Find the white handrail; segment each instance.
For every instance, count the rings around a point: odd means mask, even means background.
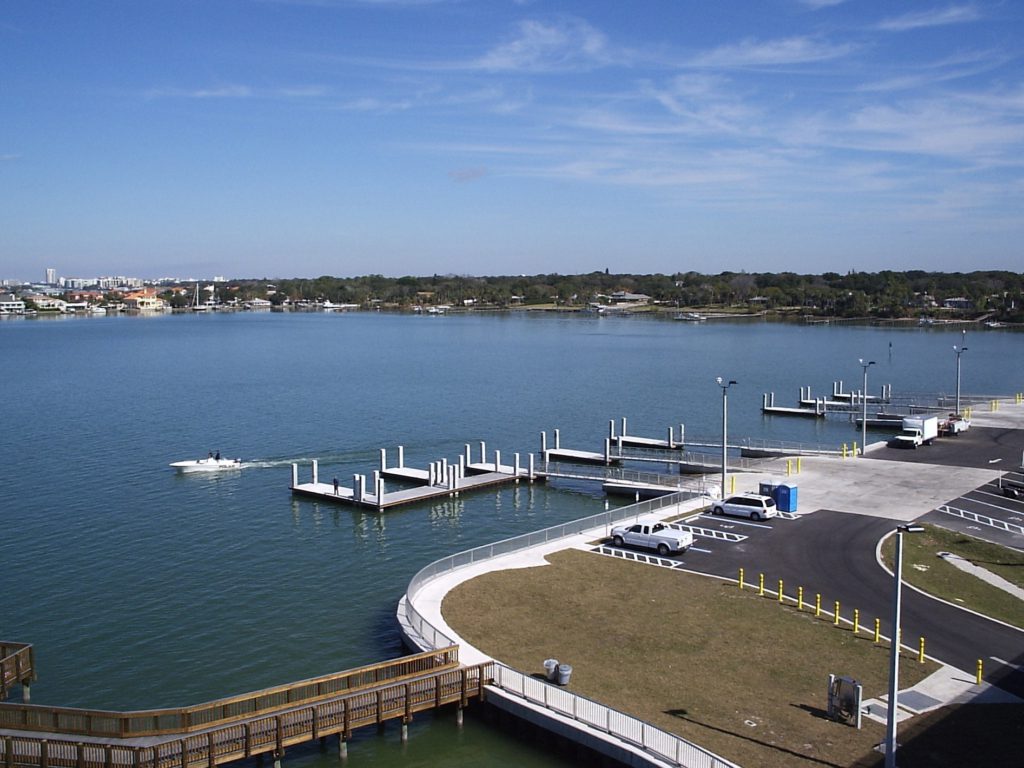
[[[739,768],[734,764],[683,738],[588,698],[538,680],[499,662],[495,662],[496,675],[494,685],[544,708],[600,731],[660,758],[687,768]],[[677,504],[682,500],[682,492],[606,511],[589,517],[475,548],[434,561],[416,573],[410,583],[403,601],[404,619],[409,629],[433,650],[460,642],[432,625],[415,607],[415,597],[427,583],[443,574],[482,561],[603,526]]]

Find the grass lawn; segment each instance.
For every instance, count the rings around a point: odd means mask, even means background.
[[[828,673],[855,677],[864,687],[865,700],[887,693],[888,645],[874,645],[866,631],[856,638],[849,627],[833,628],[831,619],[815,619],[813,614],[717,580],[573,550],[549,556],[550,566],[488,573],[461,585],[447,595],[442,608],[446,621],[471,644],[518,669],[541,674],[545,658],[555,658],[574,667],[570,689],[679,734],[745,766],[870,766],[881,761],[873,747],[884,738],[884,726],[865,719],[862,731],[824,718]],[[901,668],[901,687],[911,686],[935,669],[931,663],[920,664],[906,653]]]
[[[1024,553],[932,525],[925,525],[925,532],[904,535],[903,579],[914,586],[940,598],[1024,629],[1024,602],[1009,593],[959,569],[938,556],[938,552],[951,552],[1002,577],[1016,586],[1024,588]],[[892,569],[895,547],[895,535],[887,539],[883,547],[883,556],[888,567]]]

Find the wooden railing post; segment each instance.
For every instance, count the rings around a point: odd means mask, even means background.
[[[40,768],[48,768],[49,761],[48,748],[48,742],[46,739],[42,739],[40,743]]]
[[[250,758],[252,755],[252,740],[251,723],[247,722],[244,725],[244,755],[246,759]]]
[[[403,718],[403,723],[407,723],[411,721],[412,717],[411,685],[407,683],[403,686],[404,690],[405,703]]]
[[[275,718],[276,726],[275,749],[275,757],[278,757],[284,754],[283,745],[283,717],[279,715]]]
[[[465,707],[468,702],[468,670],[464,668],[460,670],[461,674],[460,705],[460,707]]]
[[[8,736],[4,738],[5,750],[5,768],[13,768],[14,761],[13,744],[13,737]]]
[[[318,709],[315,705],[310,708],[311,718],[311,735],[314,740],[319,738],[319,720]]]
[[[209,731],[207,735],[207,742],[208,760],[209,768],[214,768],[216,764],[216,752],[214,735],[214,731]]]
[[[343,699],[343,722],[342,737],[346,742],[351,736],[351,716],[349,699]]]
[[[112,768],[113,762],[112,746],[108,744],[109,745],[104,745],[104,768]]]

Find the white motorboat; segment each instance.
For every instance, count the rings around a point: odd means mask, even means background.
[[[242,459],[232,459],[216,457],[212,457],[175,462],[168,465],[182,472],[211,472],[229,470],[240,469],[242,465]]]

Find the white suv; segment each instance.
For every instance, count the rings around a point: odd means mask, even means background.
[[[758,521],[775,517],[778,513],[774,499],[770,497],[753,493],[741,493],[713,503],[711,509],[712,513],[718,515],[726,514],[730,515],[748,517],[752,520]]]

